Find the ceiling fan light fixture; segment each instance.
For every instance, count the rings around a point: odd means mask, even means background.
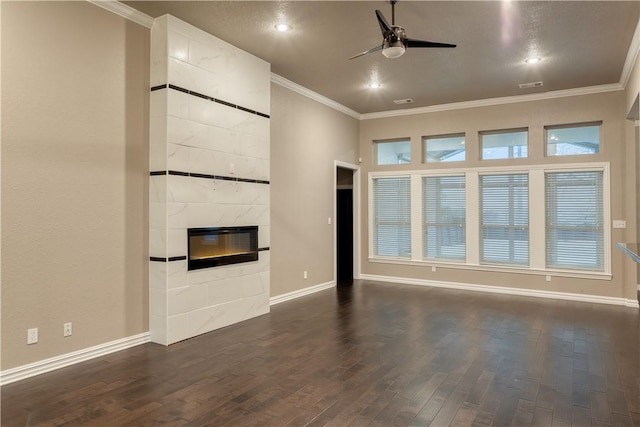
[[[382,50],[383,55],[388,58],[397,58],[401,56],[405,53],[405,46],[401,40],[397,40],[391,43],[387,41],[384,42],[384,46]]]
[[[281,23],[274,26],[277,31],[280,32],[286,32],[290,30],[291,30],[291,27],[287,24],[285,23]]]
[[[403,55],[406,49],[402,46],[393,46],[383,49],[382,53],[385,57],[393,59],[393,58],[397,58]]]
[[[528,57],[524,62],[528,64],[534,64],[539,63],[542,59],[543,58],[537,57]]]

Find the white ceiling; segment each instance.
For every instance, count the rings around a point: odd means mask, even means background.
[[[629,52],[638,48],[632,43],[640,15],[639,1],[399,1],[396,6],[396,24],[404,27],[409,38],[458,44],[455,49],[410,49],[399,59],[387,59],[378,52],[351,60],[347,58],[381,43],[382,39],[374,11],[379,8],[391,23],[391,5],[383,1],[123,1],[128,5],[154,18],[169,13],[271,63],[273,72],[362,114],[588,87],[620,84]],[[283,20],[294,27],[289,33],[277,33],[273,26]],[[519,89],[518,84],[543,81],[542,88]],[[523,60],[531,55],[543,57],[542,63],[526,65]],[[395,105],[392,100],[413,98],[413,104]],[[376,79],[383,87],[373,90],[367,84]]]

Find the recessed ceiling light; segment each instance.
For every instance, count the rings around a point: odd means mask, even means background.
[[[373,82],[369,84],[369,87],[373,89],[376,89],[381,87],[381,84],[376,82]]]
[[[275,25],[275,29],[280,32],[286,32],[292,29],[291,28],[289,25],[288,25],[284,23],[280,23],[280,24]]]
[[[527,58],[524,62],[528,64],[535,64],[541,61],[542,59],[539,57],[529,57],[531,58]]]

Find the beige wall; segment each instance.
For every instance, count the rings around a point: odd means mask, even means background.
[[[626,111],[628,114],[635,102],[637,102],[637,98],[640,92],[640,54],[636,56],[636,60],[631,72],[626,88]]]
[[[2,319],[2,370],[148,331],[147,291],[148,95],[149,31],[87,2],[2,2]],[[33,327],[39,328],[39,344],[26,346],[26,330]],[[73,337],[62,338],[64,322],[73,322]]]
[[[636,165],[635,173],[636,183],[636,188],[640,189],[640,161],[640,130],[637,126],[637,122],[640,118],[640,55],[637,55],[635,64],[632,69],[626,89],[627,97],[627,117],[631,118],[633,122],[629,125],[631,134],[629,138],[631,141],[628,145],[632,146],[627,151],[627,156],[633,156],[633,151],[635,151]],[[640,215],[637,215],[635,220],[636,230],[635,239],[630,239],[630,241],[640,242]],[[640,198],[636,193],[636,212],[640,214]],[[640,285],[640,264],[638,264],[636,271],[638,285]]]
[[[334,272],[333,225],[329,225],[327,219],[333,215],[335,183],[334,160],[355,163],[358,149],[358,121],[353,118],[276,84],[271,84],[271,91],[271,295],[276,296],[332,281]],[[303,273],[308,270],[308,278],[303,280]]]
[[[418,170],[426,167],[420,161],[422,136],[466,132],[467,160],[463,166],[474,167],[510,164],[503,161],[479,161],[478,131],[529,127],[529,158],[512,161],[519,164],[565,163],[569,161],[608,161],[611,165],[611,219],[624,219],[629,210],[625,204],[635,200],[636,189],[632,182],[625,178],[625,169],[636,165],[625,163],[626,116],[624,91],[607,93],[465,109],[362,121],[360,128],[360,147],[362,159],[362,188],[367,188],[367,172],[375,170]],[[468,270],[439,267],[435,273],[427,266],[415,266],[375,263],[368,261],[368,195],[363,191],[362,198],[362,269],[363,274],[519,288],[625,298],[635,298],[635,289],[624,281],[623,270],[623,254],[616,249],[612,249],[612,267],[613,279],[609,281],[554,277],[551,282],[546,282],[544,276]],[[545,158],[543,146],[544,125],[586,122],[602,120],[602,153],[594,156],[583,156],[579,159],[555,158]],[[373,166],[372,141],[409,136],[412,142],[412,164],[396,166]],[[612,243],[627,240],[626,230],[612,230]],[[441,166],[456,168],[462,165],[452,163]]]

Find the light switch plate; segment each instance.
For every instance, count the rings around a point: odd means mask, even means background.
[[[626,221],[624,220],[613,220],[613,228],[616,229],[625,229],[626,227]]]

